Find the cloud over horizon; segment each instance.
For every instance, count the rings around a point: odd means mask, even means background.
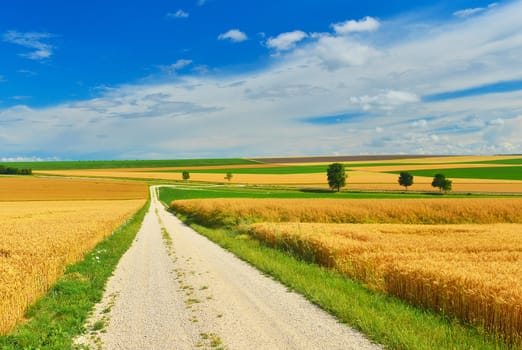
[[[205,74],[185,73],[137,83],[117,85],[90,99],[34,108],[22,104],[0,110],[0,142],[3,146],[1,157],[61,157],[159,158],[283,156],[292,155],[408,153],[425,154],[477,154],[522,153],[522,86],[513,83],[500,92],[498,83],[522,81],[519,59],[522,54],[522,1],[494,6],[494,11],[476,11],[465,16],[449,14],[446,21],[431,24],[411,22],[411,18],[390,20],[367,17],[331,23],[323,28],[324,32],[313,32],[303,28],[270,36],[262,45],[268,56],[265,65],[248,70],[212,71]],[[236,28],[218,35],[218,39],[237,43],[249,39],[245,33]],[[172,73],[194,64],[191,59],[179,59],[168,67]],[[251,39],[246,44],[230,46],[230,50],[256,44]],[[494,91],[475,92],[478,87],[492,87]]]

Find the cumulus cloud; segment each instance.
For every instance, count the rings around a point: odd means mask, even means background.
[[[307,54],[311,54],[319,59],[321,65],[330,70],[334,70],[348,66],[360,66],[365,64],[372,58],[379,56],[379,51],[371,46],[358,42],[346,37],[337,37],[326,34],[324,35],[318,35],[314,36],[319,39],[310,46]]]
[[[166,15],[169,18],[187,18],[189,17],[189,13],[184,11],[185,10],[179,9],[175,12],[171,12]]]
[[[24,33],[12,30],[4,33],[3,37],[3,41],[6,42],[22,46],[34,50],[28,53],[20,54],[20,56],[33,60],[42,60],[50,58],[53,54],[54,47],[50,44],[43,42],[47,39],[54,37],[54,35],[46,32],[28,32]]]
[[[223,74],[187,74],[172,80],[117,86],[97,91],[97,98],[32,109],[24,105],[0,110],[0,142],[4,158],[33,153],[34,149],[45,149],[48,156],[56,155],[62,158],[89,157],[120,158],[227,157],[311,154],[345,154],[402,152],[425,154],[522,153],[522,89],[477,95],[462,96],[457,99],[423,100],[423,96],[512,80],[522,80],[520,68],[522,21],[522,2],[510,2],[469,21],[449,21],[433,25],[399,20],[389,30],[374,32],[371,44],[364,35],[342,35],[336,32],[308,35],[307,41],[273,46],[278,54],[271,59],[271,63],[255,70]],[[190,67],[194,64],[178,60],[169,67],[170,71]],[[302,122],[323,115],[324,123]],[[337,116],[338,122],[329,123],[328,116]],[[278,51],[277,47],[290,49]]]
[[[332,27],[337,34],[347,34],[355,32],[372,32],[377,30],[380,26],[380,22],[374,18],[368,16],[360,20],[348,20],[343,22],[332,24]]]
[[[248,39],[247,35],[243,32],[237,29],[232,29],[224,33],[220,34],[219,33],[218,40],[229,40],[236,43],[238,42],[242,42]]]
[[[299,30],[295,30],[290,32],[282,33],[275,37],[270,37],[266,42],[266,46],[272,49],[279,51],[285,51],[294,48],[297,43],[308,37],[308,35],[304,32]]]

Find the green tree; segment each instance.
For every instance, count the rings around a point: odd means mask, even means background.
[[[445,175],[441,174],[436,174],[432,182],[432,186],[438,188],[442,193],[442,191],[446,192],[451,190],[452,188],[452,181],[446,178]]]
[[[399,176],[398,181],[399,185],[403,186],[407,191],[408,189],[408,187],[412,185],[414,177],[408,172],[401,172]]]
[[[185,182],[186,181],[190,179],[190,175],[188,171],[183,171],[182,174],[182,178]]]
[[[340,163],[333,163],[328,166],[327,172],[327,176],[329,187],[333,190],[337,190],[338,193],[341,187],[344,187],[346,184],[346,179],[347,175],[345,171],[344,165]]]
[[[228,180],[229,183],[233,177],[233,174],[231,172],[227,172],[225,176],[225,179]]]

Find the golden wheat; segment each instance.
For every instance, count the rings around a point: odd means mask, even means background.
[[[82,179],[52,178],[24,177],[0,177],[0,201],[53,200],[80,200],[103,199],[145,199],[148,195],[148,189],[146,184],[134,181],[122,181],[104,180]]]
[[[386,223],[419,224],[510,223],[522,223],[522,198],[441,198],[439,199],[332,199],[224,199],[184,200],[174,201],[170,204],[174,210],[197,216],[200,221],[212,224],[271,221],[276,222],[285,221],[335,223]]]
[[[173,201],[171,206],[174,210],[194,217],[201,223],[213,225],[237,225],[269,244],[280,247],[325,266],[332,267],[353,278],[360,280],[372,288],[401,298],[410,302],[481,326],[517,344],[522,342],[522,212],[522,198],[460,198],[441,198],[437,199],[367,199],[214,199]]]
[[[249,227],[251,234],[273,246],[283,247],[315,262],[336,269],[349,277],[362,281],[371,288],[396,296],[417,305],[482,326],[515,344],[522,343],[522,224],[462,225],[349,224],[279,223],[258,223]]]
[[[48,289],[63,273],[65,266],[79,260],[100,241],[126,220],[143,205],[144,200],[98,200],[94,201],[1,202],[0,207],[0,333],[8,332],[23,316],[24,310]]]

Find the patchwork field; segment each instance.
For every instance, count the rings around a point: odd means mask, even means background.
[[[147,186],[142,183],[132,183],[112,181],[28,178],[5,178],[0,179],[0,333],[5,333],[23,318],[24,310],[48,289],[63,273],[66,266],[79,260],[99,242],[134,214],[145,202],[147,195]]]
[[[240,234],[245,234],[307,260],[335,269],[349,277],[361,281],[371,288],[400,298],[414,304],[478,326],[513,344],[522,344],[522,213],[522,198],[481,198],[397,199],[218,199],[209,199],[176,200],[171,203],[171,209],[201,224],[212,227],[232,227]]]
[[[397,183],[398,171],[409,171],[415,176],[414,183],[409,189],[413,191],[435,191],[431,184],[434,173],[443,173],[453,181],[453,192],[463,192],[522,193],[522,156],[487,156],[423,157],[403,158],[392,156],[383,159],[369,160],[377,157],[358,157],[344,158],[357,160],[344,162],[348,174],[346,190],[398,191],[403,190]],[[255,163],[242,163],[237,160],[231,160],[229,165],[224,159],[219,162],[195,162],[177,166],[169,166],[168,162],[159,167],[104,168],[100,169],[37,170],[37,174],[60,176],[136,179],[182,181],[181,171],[189,171],[191,182],[222,183],[256,185],[298,186],[302,187],[327,188],[326,177],[326,169],[329,163],[313,162],[322,158],[310,158],[283,158],[290,162],[285,163],[281,162],[260,164],[261,158]],[[227,172],[233,175],[229,182],[225,177]]]

